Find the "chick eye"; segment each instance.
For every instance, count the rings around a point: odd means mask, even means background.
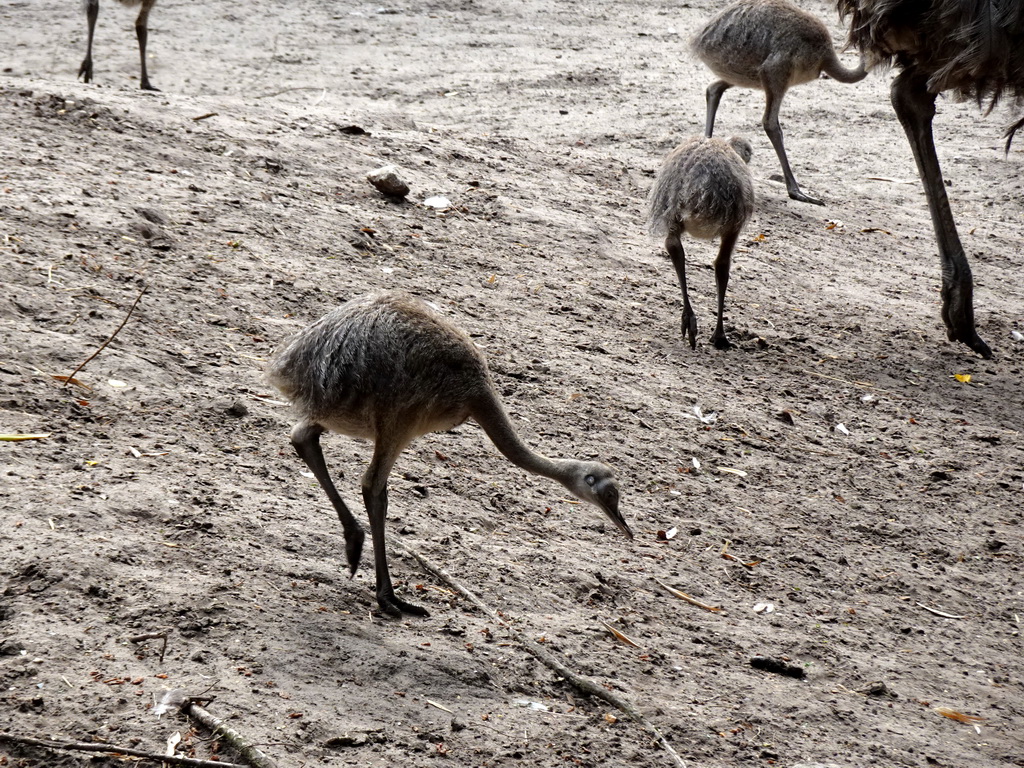
[[[586,482],[588,486],[594,486],[596,482],[596,478],[592,475],[587,475],[585,478],[585,482]]]

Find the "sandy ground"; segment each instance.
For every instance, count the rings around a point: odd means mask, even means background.
[[[0,731],[160,751],[176,731],[184,754],[236,761],[234,752],[176,714],[153,715],[153,700],[167,687],[216,697],[208,707],[284,766],[673,766],[647,732],[600,699],[583,695],[522,649],[509,632],[396,549],[390,559],[400,594],[431,609],[430,619],[391,620],[376,613],[370,558],[350,581],[335,513],[288,445],[291,414],[261,377],[267,358],[286,337],[345,299],[376,287],[402,288],[430,300],[475,337],[522,436],[549,455],[599,457],[618,468],[633,543],[554,484],[511,467],[473,423],[415,442],[392,473],[390,534],[445,568],[526,637],[638,708],[690,766],[1024,766],[1022,367],[1022,150],[1003,155],[1000,135],[1010,115],[943,100],[935,127],[955,213],[975,270],[978,329],[996,353],[989,362],[946,340],[938,312],[938,266],[927,212],[909,150],[888,104],[886,72],[851,86],[824,80],[793,89],[782,108],[790,159],[805,191],[825,198],[825,208],[789,201],[761,124],[762,94],[726,93],[717,130],[751,138],[758,210],[741,239],[728,295],[727,326],[737,348],[719,353],[708,342],[714,319],[713,244],[687,242],[701,340],[695,352],[679,337],[680,290],[668,260],[644,232],[643,201],[663,154],[702,126],[708,72],[688,55],[685,43],[716,3],[473,1],[388,5],[224,0],[216,3],[160,2],[151,15],[150,76],[162,93],[140,92],[132,12],[105,1],[97,33],[95,85],[76,83],[86,24],[74,3],[34,0],[0,4],[7,43],[0,54],[0,433],[49,433],[49,438],[0,445]],[[122,766],[123,760],[0,743],[0,766]],[[354,509],[368,445],[329,435],[324,451]],[[413,190],[404,204],[385,200],[364,178],[383,163],[398,164]],[[122,332],[65,387],[61,382],[116,330],[145,284],[148,288]],[[760,655],[804,669],[802,680],[751,667]],[[803,2],[831,24],[837,44],[844,34],[829,4]],[[722,610],[709,612],[671,596],[662,583]],[[446,211],[421,205],[433,194],[451,199]],[[964,723],[942,715],[941,707],[980,719]],[[166,629],[162,642],[129,638]]]

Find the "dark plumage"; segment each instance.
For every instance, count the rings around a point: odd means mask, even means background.
[[[926,193],[938,247],[942,270],[942,315],[949,339],[963,342],[985,358],[992,357],[990,348],[978,335],[974,323],[972,274],[952,216],[934,145],[932,127],[937,93],[947,91],[993,106],[1007,95],[1018,103],[1024,100],[1024,0],[837,0],[839,13],[850,20],[849,41],[870,58],[897,66],[900,71],[891,88],[891,101],[910,143]],[[1014,134],[1024,123],[1023,118],[1007,130],[1007,151]]]
[[[734,137],[726,141],[704,137],[692,137],[679,145],[666,157],[648,197],[648,225],[652,236],[665,238],[665,247],[675,267],[683,296],[682,334],[695,349],[697,324],[688,296],[684,252],[681,236],[684,232],[701,239],[721,238],[719,252],[714,264],[718,297],[717,325],[711,339],[716,348],[726,348],[730,345],[723,328],[724,300],[731,264],[731,256],[740,232],[754,211],[753,183],[747,164],[753,151],[747,139]]]
[[[894,64],[901,69],[913,68],[925,76],[928,92],[954,91],[958,96],[979,101],[997,100],[1007,92],[1017,98],[1024,96],[1024,2],[1018,0],[838,0],[838,10],[850,23],[849,42],[881,63]]]
[[[301,418],[291,432],[292,443],[330,499],[344,528],[347,558],[352,574],[358,569],[365,534],[333,485],[318,441],[322,432],[333,431],[374,441],[374,456],[362,479],[363,500],[369,517],[374,548],[377,600],[381,609],[388,614],[426,615],[426,610],[395,597],[386,558],[384,525],[388,506],[387,479],[399,455],[412,440],[428,432],[448,430],[473,417],[507,459],[528,471],[556,480],[578,497],[599,507],[629,539],[633,535],[619,511],[619,493],[613,470],[601,462],[548,458],[533,451],[520,439],[495,392],[484,357],[467,335],[419,300],[399,292],[383,292],[355,298],[319,319],[292,339],[275,357],[268,368],[268,379],[291,401]]]
[[[141,5],[140,11],[136,21],[136,31],[140,54],[141,66],[140,87],[145,90],[159,90],[151,85],[147,75],[146,49],[148,34],[148,15],[156,0],[118,0],[122,5],[129,6]],[[91,82],[93,78],[93,71],[92,52],[94,31],[99,11],[99,0],[85,0],[88,30],[87,53],[81,64],[78,75],[87,83]]]

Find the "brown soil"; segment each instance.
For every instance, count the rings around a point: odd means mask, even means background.
[[[672,766],[645,731],[602,701],[574,690],[412,559],[391,553],[399,593],[430,608],[430,619],[390,620],[375,613],[369,550],[357,577],[347,578],[339,521],[288,445],[289,413],[260,375],[280,341],[342,300],[375,287],[400,287],[433,301],[479,341],[514,420],[530,443],[553,455],[599,457],[617,467],[636,541],[628,544],[596,511],[507,463],[473,424],[419,440],[402,457],[392,479],[390,533],[439,564],[559,659],[635,704],[691,766],[1024,766],[1022,430],[1024,283],[1020,278],[1022,151],[1001,152],[1004,111],[984,120],[974,105],[941,101],[936,131],[951,198],[975,272],[979,330],[997,354],[990,362],[946,341],[938,310],[938,265],[927,211],[908,147],[888,103],[885,72],[850,87],[825,80],[792,90],[782,110],[789,154],[804,190],[827,199],[824,209],[787,200],[760,119],[763,95],[733,89],[724,98],[717,131],[751,138],[759,208],[740,242],[726,309],[734,350],[713,350],[713,244],[687,242],[701,341],[694,353],[679,337],[680,291],[668,260],[644,232],[643,199],[664,153],[701,127],[707,72],[687,54],[686,40],[717,3],[478,1],[348,5],[305,0],[158,4],[151,17],[151,77],[162,93],[139,92],[132,12],[106,1],[100,12],[94,86],[75,82],[86,26],[74,3],[34,0],[0,7],[8,42],[0,60],[0,280],[0,432],[50,433],[45,440],[0,443],[0,730],[158,750],[178,730],[186,753],[206,758],[215,747],[181,717],[150,713],[164,687],[216,696],[210,708],[285,766]],[[323,443],[343,493],[355,507],[369,446],[331,435]],[[122,760],[0,744],[0,765],[123,765]],[[383,163],[398,164],[413,189],[406,204],[387,201],[364,178]],[[144,283],[148,289],[123,331],[65,387],[60,383],[118,327]],[[753,656],[784,660],[806,671],[802,680],[751,667]],[[669,595],[659,581],[722,609],[712,614]],[[157,639],[130,643],[129,637],[168,628],[165,657]],[[843,36],[830,4],[803,3],[824,18]],[[965,724],[939,714],[940,707],[985,719]],[[420,204],[434,194],[454,203],[441,212]],[[639,648],[615,640],[606,623],[634,639]]]

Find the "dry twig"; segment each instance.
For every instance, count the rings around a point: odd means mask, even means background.
[[[67,378],[62,386],[66,387],[68,383],[72,381],[77,373],[85,367],[90,362],[114,339],[127,323],[139,302],[149,286],[144,285],[140,292],[131,306],[127,314],[122,322],[118,327],[97,350],[76,368]]]
[[[0,731],[0,742],[40,747],[57,750],[102,753],[140,757],[159,763],[194,768],[246,768],[239,764],[185,757],[162,755],[157,753],[109,744],[76,742],[65,740],[52,740],[20,736]]]
[[[514,641],[578,690],[603,700],[628,716],[650,733],[667,753],[675,764],[681,768],[686,768],[686,764],[658,728],[645,718],[633,704],[608,690],[593,680],[580,676],[539,645],[516,630],[465,586],[442,568],[427,559],[416,550],[389,536],[389,546],[403,551],[417,560],[421,566],[459,593],[491,620],[505,627]]]
[[[169,629],[165,629],[129,637],[128,641],[135,644],[151,639],[161,639],[162,643],[159,660],[161,664],[163,663],[167,646]]]
[[[182,708],[185,713],[219,736],[231,746],[247,763],[255,768],[277,768],[276,762],[270,758],[253,745],[239,733],[196,703],[191,700]]]
[[[720,612],[723,608],[709,605],[697,600],[689,595],[679,590],[673,588],[657,579],[653,580],[672,595],[686,602],[710,612]]]
[[[932,608],[917,601],[916,605],[924,610],[941,617],[952,619],[962,619],[966,616],[952,614],[947,612]]]

